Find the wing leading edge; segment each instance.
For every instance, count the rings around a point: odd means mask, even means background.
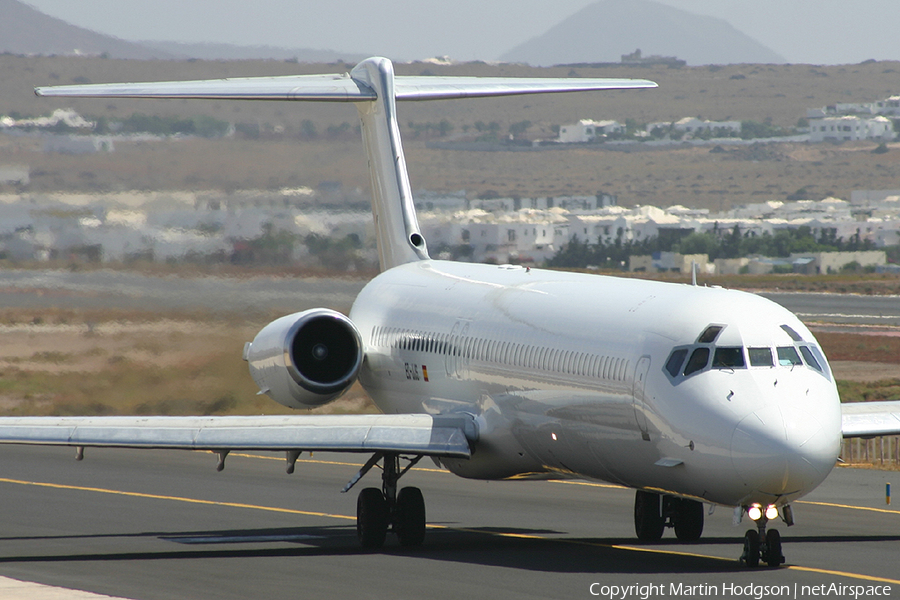
[[[433,456],[467,458],[471,455],[471,443],[477,440],[477,428],[473,419],[467,416],[379,415],[317,415],[192,417],[0,417],[0,443],[54,445],[90,447],[151,448],[224,451],[234,450],[380,452],[406,453]]]
[[[900,401],[882,401],[878,402],[863,402],[842,404],[842,434],[844,438],[863,437],[871,437],[887,435],[900,435]]]

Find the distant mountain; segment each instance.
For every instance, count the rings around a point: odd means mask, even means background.
[[[277,48],[266,46],[239,46],[224,44],[189,44],[173,42],[131,42],[72,25],[64,21],[47,15],[19,0],[0,0],[0,53],[35,55],[105,55],[112,58],[133,59],[193,59],[220,60],[262,59],[295,60],[302,62],[333,62],[342,59],[352,62],[362,60],[365,56],[326,50]]]
[[[18,0],[0,0],[0,52],[33,55],[107,55],[113,58],[133,58],[138,59],[161,58],[169,58],[169,55],[109,36],[75,26],[45,14]]]
[[[514,48],[502,56],[501,61],[522,62],[537,66],[572,63],[619,62],[622,56],[640,48],[644,55],[676,56],[691,65],[755,63],[787,63],[783,57],[739,31],[722,19],[697,15],[649,0],[602,0],[586,7],[544,33]]]
[[[209,43],[189,43],[158,41],[140,41],[140,45],[183,59],[220,60],[275,59],[280,60],[296,60],[300,62],[317,63],[329,63],[341,60],[348,62],[358,62],[367,57],[362,55],[304,48],[294,49],[266,46],[243,46],[227,44]]]

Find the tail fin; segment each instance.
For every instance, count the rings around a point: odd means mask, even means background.
[[[428,258],[427,247],[418,225],[396,115],[396,100],[426,100],[620,89],[652,88],[657,86],[651,81],[623,79],[428,77],[395,76],[389,59],[375,57],[361,62],[347,75],[315,75],[171,82],[86,85],[35,88],[35,94],[46,97],[189,98],[198,99],[275,100],[353,102],[357,104],[368,159],[380,266],[384,270],[406,263]]]
[[[376,101],[357,104],[363,138],[367,152],[372,191],[372,203],[380,265],[382,270],[410,262],[428,258],[426,243],[419,229],[404,156],[396,113],[396,100],[395,79],[392,62],[384,58],[369,58],[358,65],[349,73],[352,79],[365,83],[376,95]]]

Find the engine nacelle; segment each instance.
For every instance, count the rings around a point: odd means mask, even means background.
[[[351,320],[342,314],[332,310],[319,308],[297,313],[275,320],[260,331],[252,342],[245,345],[243,358],[248,361],[251,374],[261,391],[280,404],[293,408],[309,408],[323,405],[339,396],[350,387],[357,378],[364,356],[361,334]]]

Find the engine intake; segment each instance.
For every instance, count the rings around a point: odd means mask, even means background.
[[[245,346],[244,357],[248,362],[252,377],[263,392],[282,405],[294,408],[306,408],[324,405],[339,396],[356,381],[363,358],[362,337],[352,321],[341,313],[327,309],[312,309],[275,320],[260,331],[252,342]]]

